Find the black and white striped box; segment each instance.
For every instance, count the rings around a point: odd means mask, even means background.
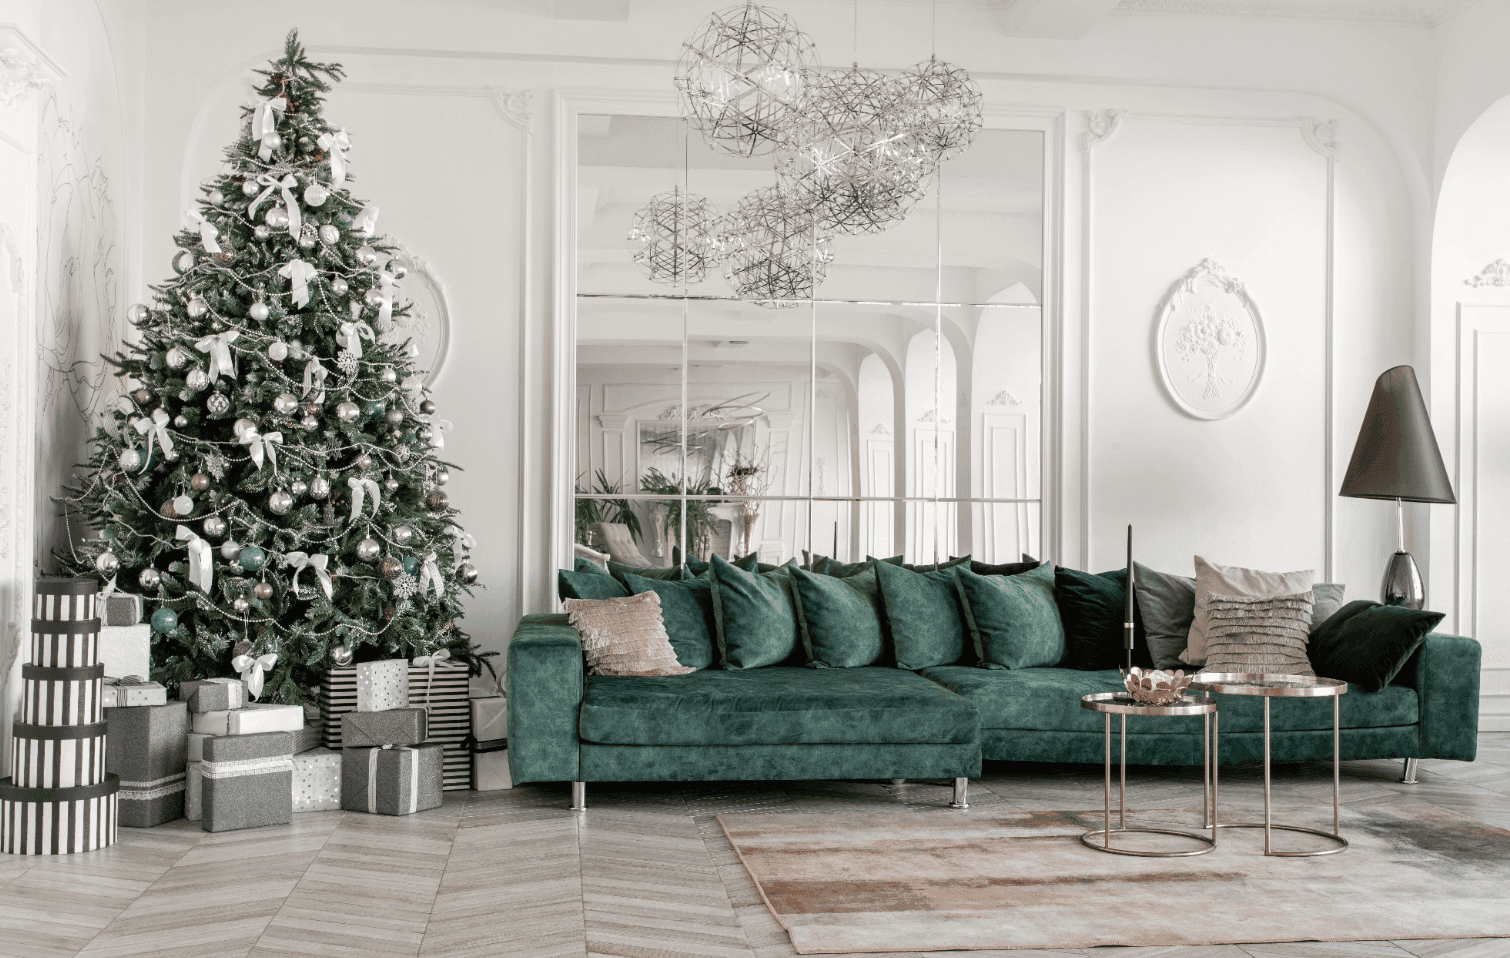
[[[56,621],[32,619],[31,664],[45,667],[68,668],[88,667],[99,663],[99,620]]]
[[[22,668],[23,690],[23,705],[20,721],[37,725],[87,725],[102,721],[102,688],[104,672],[103,665],[72,668],[53,668],[25,664]]]
[[[43,577],[37,580],[34,593],[33,619],[49,621],[98,620],[98,582],[92,579]]]
[[[15,785],[8,779],[0,779],[0,851],[13,854],[52,855],[91,851],[115,843],[117,835],[117,795],[120,781],[113,775],[107,775],[105,781],[98,785],[72,788],[52,789],[23,788]]]
[[[73,726],[56,726],[16,723],[13,727],[13,758],[11,780],[18,786],[28,788],[66,788],[97,785],[104,781],[107,723]]]
[[[427,707],[427,742],[443,745],[443,789],[448,790],[470,789],[471,759],[466,740],[470,732],[469,675],[465,667],[436,667],[431,688],[429,668],[410,666],[408,707]],[[342,749],[341,716],[356,709],[356,671],[354,666],[329,670],[322,674],[319,700],[326,747]]]

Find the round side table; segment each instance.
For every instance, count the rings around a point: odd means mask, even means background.
[[[1264,818],[1262,823],[1231,823],[1220,826],[1226,828],[1264,828],[1264,854],[1273,857],[1312,857],[1339,853],[1350,845],[1340,834],[1340,696],[1348,691],[1347,683],[1340,680],[1310,676],[1245,673],[1200,672],[1195,677],[1188,688],[1209,694],[1216,693],[1263,697]],[[1333,828],[1331,832],[1298,826],[1273,824],[1271,813],[1271,742],[1270,701],[1274,698],[1310,698],[1331,696],[1333,705]],[[1335,843],[1333,847],[1310,851],[1272,851],[1271,832],[1275,829],[1316,835]]]
[[[1104,781],[1104,829],[1088,831],[1079,838],[1082,843],[1095,850],[1117,854],[1144,857],[1189,857],[1209,853],[1216,848],[1217,829],[1215,804],[1217,739],[1214,733],[1218,707],[1215,698],[1185,695],[1178,702],[1168,705],[1150,705],[1137,702],[1127,692],[1106,692],[1086,695],[1081,698],[1081,708],[1104,713],[1105,770]],[[1205,793],[1203,816],[1211,829],[1210,837],[1176,829],[1126,826],[1126,749],[1127,719],[1128,715],[1151,716],[1189,716],[1200,715],[1205,717],[1205,739],[1203,749],[1203,765]],[[1201,842],[1205,846],[1192,850],[1167,852],[1119,848],[1112,846],[1112,834],[1141,833],[1175,835]],[[1110,824],[1111,764],[1111,719],[1113,714],[1121,716],[1120,782],[1119,789],[1119,827],[1113,829]]]

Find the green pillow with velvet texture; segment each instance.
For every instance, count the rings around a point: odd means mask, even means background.
[[[1125,630],[1127,575],[1125,568],[1094,574],[1058,567],[1056,571],[1055,596],[1066,637],[1067,656],[1063,667],[1089,671],[1117,669],[1126,665]],[[1153,667],[1141,612],[1134,603],[1134,642],[1132,664],[1145,668]]]
[[[611,575],[622,580],[622,576],[630,574],[646,578],[661,580],[680,580],[685,576],[682,566],[678,564],[667,567],[637,567],[608,560],[608,570]]]
[[[916,572],[885,562],[876,562],[875,566],[888,627],[895,650],[897,668],[915,670],[940,665],[954,665],[966,658],[966,634],[956,589],[957,567],[938,571]]]
[[[715,662],[716,621],[710,577],[675,580],[663,580],[644,577],[630,573],[623,576],[625,583],[634,595],[653,590],[659,597],[664,626],[679,664],[696,669],[705,669]]]
[[[974,560],[970,560],[970,571],[978,575],[1017,575],[1038,568],[1041,562],[1024,553],[1020,562],[997,564],[992,564]]]
[[[783,566],[764,573],[748,572],[715,555],[712,559],[711,577],[715,607],[717,640],[723,669],[746,669],[783,664],[804,665],[806,654],[800,639],[796,608],[792,593],[791,566]]]
[[[988,669],[1014,669],[1056,666],[1064,658],[1066,647],[1065,634],[1055,598],[1055,571],[1051,563],[1013,576],[975,574],[965,567],[957,570],[957,581],[978,661]]]
[[[1442,613],[1416,610],[1401,606],[1388,606],[1369,600],[1356,600],[1344,606],[1310,633],[1308,655],[1316,675],[1346,681],[1364,692],[1377,692],[1389,685],[1424,642],[1426,636],[1446,616]]]
[[[801,634],[811,664],[817,668],[854,668],[876,664],[886,652],[885,629],[878,583],[874,569],[867,569],[851,576],[837,577],[795,568],[790,573],[797,606]]]
[[[596,574],[601,575],[610,575],[605,568],[586,558],[582,557],[576,557],[573,563],[573,567],[572,571],[580,573]]]
[[[630,594],[624,585],[617,579],[600,571],[596,573],[582,572],[570,570],[558,570],[558,594],[561,599],[588,599],[592,600],[625,597]]]
[[[930,562],[908,564],[904,563],[903,568],[916,572],[940,571],[966,565],[972,561],[969,555],[962,557],[952,557],[947,560],[943,560],[936,563]]]

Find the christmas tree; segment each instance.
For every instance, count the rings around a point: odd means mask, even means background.
[[[141,342],[109,360],[127,380],[128,395],[106,412],[70,502],[100,534],[58,557],[70,571],[143,593],[153,629],[153,678],[167,684],[266,668],[262,701],[308,702],[320,671],[360,659],[418,656],[444,649],[476,671],[483,660],[458,626],[461,596],[478,576],[444,489],[452,467],[435,456],[441,425],[413,362],[417,346],[389,341],[411,309],[399,296],[405,270],[375,231],[377,208],[350,195],[346,158],[351,139],[322,118],[322,94],[343,76],[340,65],[310,62],[294,31],[264,76],[222,173],[204,184],[172,262],[176,279],[153,288],[153,303],[128,310]]]

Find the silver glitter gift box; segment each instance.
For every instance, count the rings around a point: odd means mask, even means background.
[[[203,817],[201,825],[205,831],[216,832],[290,823],[292,819],[293,737],[289,731],[275,731],[262,733],[218,735],[205,739],[202,744],[204,759],[201,764]]]

